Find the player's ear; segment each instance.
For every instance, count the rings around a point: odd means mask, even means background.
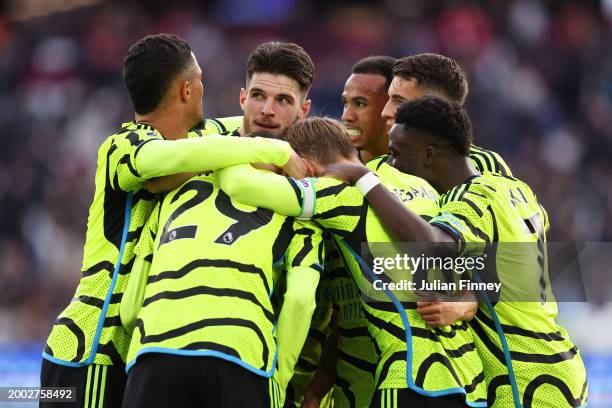
[[[311,100],[309,99],[305,99],[302,103],[300,107],[299,115],[300,119],[304,119],[308,114],[310,110],[311,104]]]
[[[309,177],[316,177],[317,175],[317,169],[315,164],[311,161],[307,159],[303,158],[302,159],[304,162],[306,170],[306,176]]]
[[[247,91],[245,88],[241,88],[240,93],[239,100],[240,106],[244,113],[245,107],[245,103],[247,96]]]
[[[306,166],[306,177],[318,177],[322,175],[325,171],[325,168],[319,165],[311,160],[306,159],[302,157],[302,161],[303,159]]]
[[[183,102],[187,102],[191,97],[193,93],[193,88],[192,90],[191,82],[186,80],[186,81],[181,82],[180,87],[180,91],[181,101]]]
[[[424,156],[424,166],[429,169],[433,168],[433,163],[439,151],[436,147],[431,145],[427,145],[426,147],[425,145]]]

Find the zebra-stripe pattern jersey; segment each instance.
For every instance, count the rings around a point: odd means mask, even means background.
[[[486,294],[480,293],[479,310],[470,324],[483,365],[488,389],[488,405],[495,407],[519,406],[528,407],[577,407],[583,405],[587,398],[586,372],[579,351],[569,338],[566,331],[556,323],[557,305],[552,293],[547,269],[545,232],[548,225],[548,217],[530,187],[514,177],[485,172],[452,189],[441,198],[441,214],[429,221],[456,238],[461,253],[479,257],[485,250],[490,267],[478,279],[501,282],[501,292],[498,299],[492,299]]]

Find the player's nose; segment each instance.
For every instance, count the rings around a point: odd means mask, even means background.
[[[348,107],[343,110],[342,119],[345,123],[350,123],[355,121],[356,117],[356,116],[353,110],[349,107]]]
[[[381,117],[387,121],[395,119],[394,118],[395,113],[391,103],[391,100],[388,100],[383,109],[381,113]]]
[[[273,107],[274,99],[270,97],[266,99],[265,103],[263,104],[261,113],[268,116],[273,115],[274,115],[274,111]]]

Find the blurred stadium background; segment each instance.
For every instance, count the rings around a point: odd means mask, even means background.
[[[37,385],[41,350],[54,318],[71,298],[78,279],[88,206],[92,195],[96,153],[100,142],[131,117],[131,109],[121,82],[121,61],[129,45],[147,33],[175,32],[189,41],[204,71],[205,113],[208,117],[239,115],[238,92],[244,81],[244,64],[248,54],[258,43],[271,39],[296,41],[310,53],[316,64],[316,81],[311,93],[313,113],[341,117],[340,94],[353,62],[370,54],[386,54],[398,57],[431,50],[457,58],[469,73],[470,87],[467,108],[474,122],[476,144],[500,152],[518,177],[531,184],[551,216],[550,241],[612,242],[612,0],[541,1],[529,0],[430,1],[418,0],[348,1],[265,0],[165,1],[41,0],[4,0],[0,6],[0,385]],[[601,294],[581,303],[560,303],[560,319],[583,350],[589,374],[590,407],[612,407],[612,305],[609,290],[612,286],[612,265],[606,264],[597,279]]]

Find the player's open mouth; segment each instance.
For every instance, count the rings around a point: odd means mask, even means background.
[[[354,128],[348,128],[347,126],[346,130],[347,132],[351,138],[355,138],[361,135],[362,131],[360,129]]]

